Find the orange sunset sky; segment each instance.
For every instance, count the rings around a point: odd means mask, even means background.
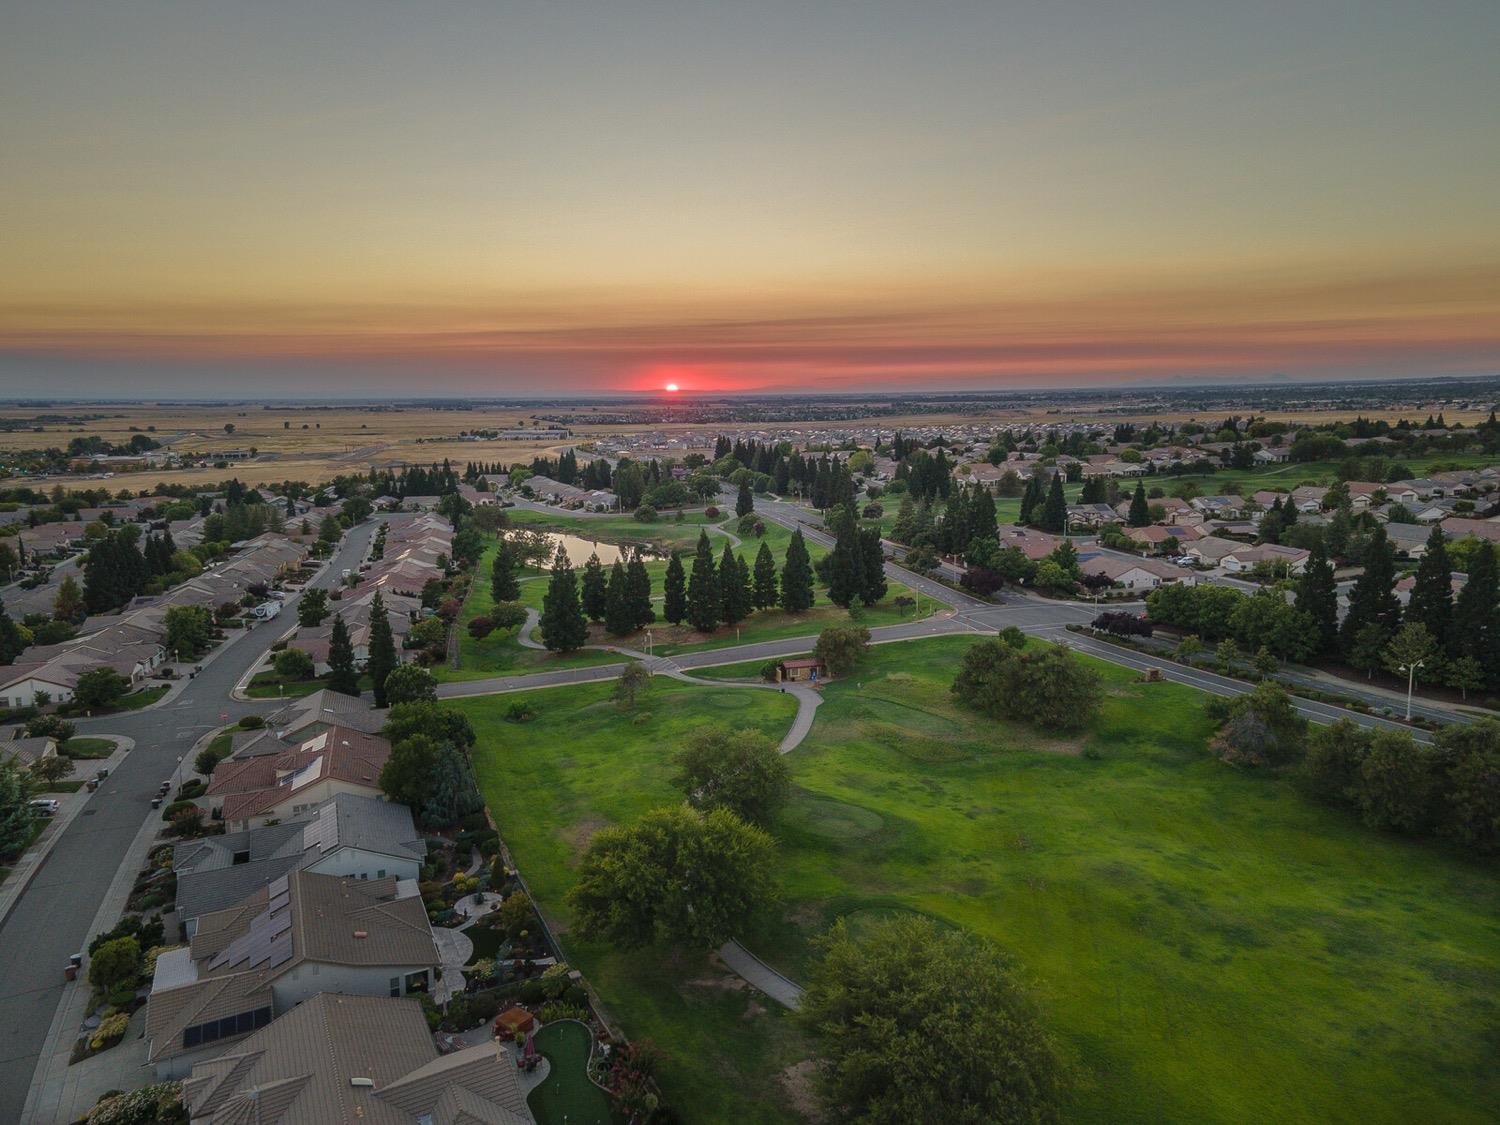
[[[1000,388],[1200,377],[1382,377],[1500,372],[1500,5],[1476,2],[947,3],[237,3],[121,2],[8,5],[0,39],[0,393],[12,395],[535,395],[659,389],[672,380],[686,391]]]

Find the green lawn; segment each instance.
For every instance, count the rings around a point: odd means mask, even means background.
[[[549,921],[563,933],[568,958],[586,972],[610,1012],[630,1036],[653,1038],[669,1056],[661,1074],[665,1095],[685,1120],[766,1123],[789,1120],[784,1095],[772,1075],[808,1054],[779,1008],[763,1009],[702,957],[676,957],[661,951],[621,952],[567,938],[566,890],[572,885],[574,865],[592,831],[607,824],[629,822],[647,810],[682,800],[670,783],[670,759],[687,732],[704,725],[755,728],[778,740],[793,719],[795,700],[770,693],[698,688],[659,678],[635,712],[622,712],[609,701],[609,684],[525,693],[539,714],[532,722],[510,723],[501,717],[516,695],[454,700],[475,726],[478,740],[474,755],[483,790],[500,831]]]
[[[613,1119],[609,1097],[589,1080],[587,1066],[591,1050],[591,1036],[587,1027],[576,1020],[561,1020],[544,1026],[535,1036],[535,1046],[550,1062],[547,1078],[528,1095],[527,1103],[539,1125],[610,1125]]]
[[[810,939],[840,914],[859,920],[912,910],[986,934],[1011,952],[1036,983],[1045,1013],[1077,1070],[1075,1121],[1486,1121],[1500,1104],[1500,1070],[1492,1066],[1500,1015],[1500,883],[1492,870],[1434,846],[1379,834],[1302,798],[1288,783],[1236,772],[1208,758],[1202,695],[1174,683],[1139,684],[1127,670],[1097,663],[1110,691],[1100,717],[1080,739],[1051,739],[977,717],[954,703],[947,687],[969,638],[942,638],[873,648],[858,677],[828,684],[812,735],[791,757],[797,794],[773,828],[782,848],[785,909],[742,935],[754,951],[796,977],[805,973]],[[732,726],[749,719],[776,737],[791,715],[786,698],[729,689],[660,689],[641,725],[601,703],[608,688],[533,693],[542,714],[534,724],[503,724],[495,702],[466,701],[481,734],[480,774],[503,833],[545,908],[565,923],[558,904],[587,831],[673,799],[665,760],[681,731],[705,719]],[[693,986],[706,967],[586,948],[570,951],[630,1034],[652,1036],[669,1052],[668,1099],[700,1120],[789,1120],[776,1073],[808,1052],[779,1012],[744,1017],[742,996]]]
[[[161,699],[170,689],[170,685],[161,684],[141,689],[126,695],[113,706],[106,710],[114,712],[138,710],[154,703]]]
[[[84,759],[101,759],[109,757],[114,751],[116,744],[113,739],[93,737],[74,737],[59,745],[59,753],[71,758]]]

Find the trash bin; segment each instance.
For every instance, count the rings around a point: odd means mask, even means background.
[[[151,807],[153,810],[161,808],[163,797],[154,797],[151,802]]]
[[[77,980],[78,966],[70,963],[66,966],[64,971],[65,981],[71,982]]]

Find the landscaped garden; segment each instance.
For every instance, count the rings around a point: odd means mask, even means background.
[[[772,825],[782,858],[783,908],[742,934],[746,946],[796,979],[807,973],[811,939],[841,915],[857,928],[908,911],[980,932],[1010,952],[1036,985],[1044,1016],[1074,1068],[1075,1119],[1100,1121],[1487,1120],[1500,1100],[1500,1078],[1491,1064],[1500,993],[1500,885],[1491,869],[1437,845],[1377,833],[1304,797],[1287,782],[1227,768],[1208,753],[1204,696],[1178,684],[1138,682],[1128,670],[1095,662],[1107,689],[1100,715],[1077,737],[1053,737],[970,713],[948,691],[969,637],[875,646],[855,679],[829,683],[811,735],[791,756],[794,796]],[[480,734],[476,757],[485,794],[522,872],[611,1013],[631,1036],[650,1036],[667,1052],[660,1078],[668,1103],[711,1120],[793,1120],[793,1096],[778,1076],[810,1054],[806,1042],[775,1005],[751,1000],[706,958],[660,952],[626,954],[567,941],[564,896],[591,832],[680,800],[667,760],[695,725],[752,726],[777,739],[791,720],[791,700],[772,693],[658,683],[633,716],[608,703],[609,685],[527,693],[538,717],[526,724],[500,718],[512,697],[463,701]]]

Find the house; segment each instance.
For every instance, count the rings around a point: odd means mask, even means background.
[[[267,754],[222,762],[215,770],[210,785],[196,802],[229,829],[241,830],[263,825],[272,820],[285,820],[310,812],[341,792],[381,799],[378,777],[391,751],[390,744],[382,738],[335,725],[277,755]]]
[[[1431,533],[1431,527],[1423,524],[1387,523],[1385,527],[1387,537],[1393,548],[1398,554],[1414,559],[1420,559],[1425,553],[1428,539]]]
[[[1003,524],[998,527],[998,538],[1001,549],[1016,547],[1031,561],[1038,561],[1050,554],[1063,542],[1062,537],[1042,531]]]
[[[1160,561],[1097,551],[1081,551],[1079,557],[1079,570],[1084,575],[1104,575],[1115,585],[1128,589],[1153,589],[1163,584],[1180,583],[1186,585],[1196,585],[1197,577],[1192,571]]]
[[[1201,565],[1212,567],[1220,565],[1224,557],[1246,547],[1245,544],[1209,535],[1184,546],[1184,554],[1194,559]]]
[[[359,879],[383,878],[418,879],[427,852],[407,806],[341,792],[302,819],[185,842],[174,847],[173,868],[177,878],[176,911],[190,938],[201,916],[230,907],[294,870]]]
[[[479,1125],[532,1125],[534,1120],[524,1097],[515,1063],[502,1046],[491,1041],[439,1056],[419,1005],[412,1000],[322,992],[253,1033],[223,1053],[195,1063],[182,1086],[183,1102],[194,1125]]]
[[[1292,490],[1291,495],[1294,504],[1299,512],[1314,513],[1322,510],[1323,500],[1327,493],[1328,489],[1318,486],[1300,486]]]
[[[800,658],[781,661],[777,665],[777,682],[815,682],[828,679],[826,667],[822,661],[814,658]]]
[[[1305,549],[1267,543],[1256,545],[1238,545],[1237,549],[1224,555],[1219,562],[1226,572],[1235,573],[1247,572],[1262,563],[1285,569],[1289,574],[1299,575],[1304,572],[1310,552]]]
[[[338,992],[370,997],[393,997],[429,991],[440,959],[422,899],[414,883],[389,877],[364,881],[296,871],[275,880],[230,908],[201,915],[189,946],[158,955],[146,1014],[147,1057],[160,1079],[184,1076],[193,1064],[220,1052],[225,1042],[244,1037],[320,993]]]
[[[1240,496],[1226,495],[1196,497],[1190,501],[1192,507],[1202,513],[1205,517],[1217,519],[1238,519],[1244,517],[1246,510],[1245,502]]]
[[[300,699],[294,700],[268,718],[267,729],[275,731],[278,739],[308,739],[334,726],[346,727],[368,734],[378,734],[385,721],[385,714],[360,698],[324,689],[320,689]]]
[[[1130,539],[1156,551],[1166,550],[1174,543],[1179,549],[1188,543],[1202,537],[1203,533],[1198,527],[1187,525],[1162,525],[1158,524],[1126,529],[1126,534]]]
[[[1073,504],[1067,507],[1067,519],[1070,526],[1094,528],[1117,522],[1119,518],[1115,510],[1105,503]]]
[[[1500,542],[1500,519],[1479,519],[1456,517],[1450,517],[1441,521],[1440,525],[1446,535],[1452,538],[1462,538],[1466,536],[1472,536],[1492,542]]]
[[[1257,464],[1276,464],[1285,463],[1290,460],[1290,449],[1286,447],[1263,447],[1251,454]]]
[[[55,757],[57,753],[57,743],[52,737],[22,737],[0,743],[0,758],[11,761],[25,769],[44,759]]]

